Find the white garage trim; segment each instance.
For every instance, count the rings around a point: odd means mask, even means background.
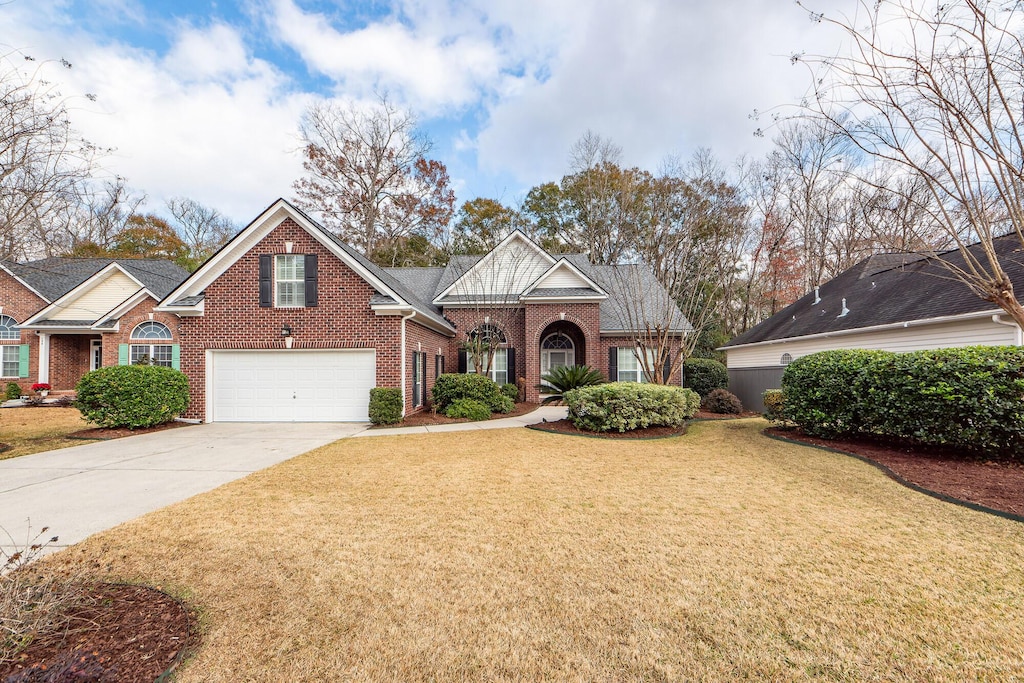
[[[369,390],[376,385],[376,358],[374,349],[268,349],[260,350],[238,349],[206,350],[206,421],[269,422],[368,422]]]

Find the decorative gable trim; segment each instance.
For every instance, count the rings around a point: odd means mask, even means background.
[[[495,258],[513,241],[519,241],[523,243],[550,265],[555,265],[555,259],[520,230],[516,229],[464,273],[453,281],[448,287],[437,295],[433,301],[435,305],[449,305],[453,302],[444,302],[445,298],[459,289],[461,283],[469,281],[491,266]]]
[[[210,258],[194,273],[159,303],[155,310],[176,313],[180,315],[203,315],[200,303],[193,306],[172,306],[172,302],[188,297],[198,296],[231,266],[287,219],[291,219],[327,250],[334,255],[378,292],[391,297],[396,301],[409,306],[399,295],[345,251],[316,224],[285,200],[278,199]]]
[[[44,308],[19,326],[27,327],[48,319],[51,314],[59,309],[67,307],[77,300],[103,283],[114,270],[118,271],[138,285],[139,289],[133,296],[140,294],[145,294],[156,299],[158,298],[135,276],[116,262],[113,262],[101,269],[74,288]],[[93,321],[97,322],[108,317],[108,314],[102,314]]]
[[[559,299],[588,300],[601,300],[608,297],[607,292],[595,281],[584,273],[567,259],[563,257],[557,261],[524,290],[520,298],[541,298],[546,300]],[[574,287],[588,288],[594,290],[595,295],[556,297],[531,297],[531,293],[537,290],[545,288],[546,281],[559,271],[569,271],[580,283]],[[560,288],[566,285],[559,285]]]

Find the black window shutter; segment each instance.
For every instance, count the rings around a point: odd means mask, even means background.
[[[273,299],[272,294],[272,275],[273,255],[260,255],[259,260],[259,303],[260,307],[271,307]]]
[[[608,375],[608,380],[612,382],[618,381],[617,357],[618,351],[618,347],[611,347],[609,350]]]
[[[421,392],[420,405],[426,405],[427,389],[426,366],[427,352],[421,352],[420,357]]]
[[[315,254],[306,254],[304,266],[305,272],[305,307],[316,307],[318,304],[318,273],[317,269],[318,263],[318,256]]]
[[[514,348],[507,348],[507,382],[510,383],[515,384],[517,380],[516,362],[516,354]]]
[[[669,381],[671,373],[671,353],[669,352],[665,359],[664,363],[663,372],[663,381],[666,385]]]
[[[464,374],[467,372],[468,362],[468,352],[463,349],[459,351],[458,362],[458,374]]]

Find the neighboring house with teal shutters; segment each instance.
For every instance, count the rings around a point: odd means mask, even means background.
[[[85,372],[107,365],[147,362],[177,368],[180,364],[180,345],[177,316],[153,311],[158,301],[189,274],[171,261],[151,259],[69,258],[47,258],[24,263],[0,262],[0,382],[17,382],[25,390],[36,382],[49,383],[56,391],[73,389]]]

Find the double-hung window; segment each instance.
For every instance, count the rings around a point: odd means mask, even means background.
[[[640,361],[642,350],[638,348],[619,347],[617,353],[617,381],[646,382],[651,381],[645,376],[643,365]],[[660,371],[656,366],[657,352],[653,349],[647,349],[648,368],[655,372]]]
[[[4,345],[0,347],[0,375],[6,378],[19,377],[20,365],[20,347],[17,345]]]
[[[148,321],[140,324],[132,331],[129,362],[133,365],[140,364],[148,364],[169,367],[173,367],[172,335],[170,329],[164,324],[153,321]]]
[[[280,307],[302,307],[306,306],[305,285],[305,256],[301,254],[280,254],[275,256],[275,306]]]

